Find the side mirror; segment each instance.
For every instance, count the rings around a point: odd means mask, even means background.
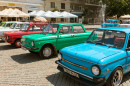
[[[130,51],[130,47],[125,49],[127,50],[125,51]]]

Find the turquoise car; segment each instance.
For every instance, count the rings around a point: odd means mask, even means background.
[[[102,23],[101,26],[102,28],[109,27],[115,27],[120,24],[120,21],[117,19],[109,19],[105,22],[107,23]]]
[[[109,27],[107,28],[101,28],[94,30],[85,43],[80,44],[64,48],[60,50],[61,57],[60,55],[59,60],[56,61],[57,65],[58,63],[58,69],[62,72],[75,79],[89,86],[101,86],[105,84],[107,85],[105,86],[119,86],[121,83],[123,79],[123,75],[129,72],[130,70],[130,27]],[[96,35],[96,40],[95,38]]]

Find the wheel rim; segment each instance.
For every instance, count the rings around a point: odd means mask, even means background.
[[[119,86],[122,80],[123,76],[123,74],[121,70],[117,70],[114,74],[113,79],[113,86]]]
[[[17,42],[15,43],[16,47],[21,47],[21,41],[17,40],[19,41],[15,41]]]
[[[43,51],[43,55],[46,57],[49,57],[51,55],[52,51],[51,49],[47,47],[47,49],[46,47]]]

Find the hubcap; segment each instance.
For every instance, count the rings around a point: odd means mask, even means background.
[[[21,42],[17,42],[17,44],[16,42],[17,46],[21,46]]]
[[[43,54],[45,57],[49,57],[50,56],[52,52],[50,48],[46,47],[48,48],[46,48],[43,50]]]
[[[121,70],[117,70],[114,75],[113,78],[113,86],[119,86],[122,80],[123,76],[123,74]]]

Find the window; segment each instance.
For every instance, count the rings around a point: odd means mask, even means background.
[[[61,3],[61,9],[65,9],[65,3]]]
[[[74,10],[74,6],[72,5],[70,5],[71,10]]]
[[[48,25],[41,25],[41,29],[44,30],[47,26]]]
[[[81,11],[82,10],[82,6],[79,6],[78,9],[79,10]]]
[[[63,26],[63,28],[62,26],[59,32],[59,33],[64,34],[71,34],[72,32],[72,27],[70,26]]]
[[[29,30],[30,31],[40,31],[40,26],[38,25],[33,25],[35,26],[31,26]]]
[[[81,27],[83,26],[73,26],[74,33],[84,33],[85,32],[83,28]]]
[[[23,24],[18,24],[16,27],[16,29],[18,29],[22,28]]]
[[[89,4],[90,2],[90,0],[85,0],[87,1],[85,2]]]
[[[51,2],[51,8],[55,8],[55,2]]]

